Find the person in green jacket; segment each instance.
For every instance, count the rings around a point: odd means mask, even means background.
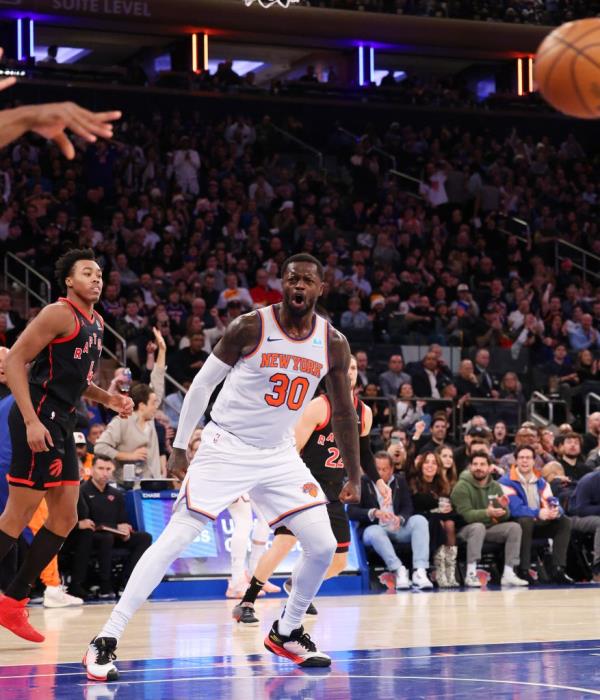
[[[467,523],[458,533],[457,538],[467,543],[467,573],[464,584],[468,587],[480,587],[481,583],[476,573],[478,560],[481,558],[484,541],[504,544],[505,552],[505,563],[501,584],[515,586],[527,586],[528,582],[518,577],[513,568],[519,564],[521,536],[521,526],[515,522],[509,522],[510,514],[508,506],[508,499],[504,494],[501,486],[492,477],[492,464],[487,454],[483,452],[476,452],[471,457],[468,470],[463,471],[450,496],[454,509]]]

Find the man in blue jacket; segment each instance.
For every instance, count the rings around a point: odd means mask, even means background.
[[[394,474],[392,462],[389,454],[383,450],[375,454],[376,467],[380,477],[392,490],[392,506],[384,506],[380,495],[375,487],[371,488],[372,481],[363,475],[361,491],[361,501],[358,505],[348,504],[348,514],[351,520],[359,521],[359,531],[365,545],[371,546],[384,561],[388,570],[395,574],[395,589],[407,589],[412,586],[407,571],[395,551],[393,543],[411,543],[413,558],[412,585],[421,589],[432,588],[432,584],[427,575],[427,569],[429,565],[429,527],[426,518],[421,515],[413,515],[412,503],[409,490],[403,474]]]
[[[502,477],[499,482],[509,499],[509,507],[511,515],[521,526],[522,530],[519,577],[535,584],[529,572],[531,561],[532,542],[534,538],[553,538],[552,556],[553,567],[552,578],[554,582],[561,585],[574,583],[565,571],[566,560],[571,528],[571,521],[564,513],[562,508],[554,497],[549,484],[534,472],[535,452],[531,446],[521,446],[515,452],[515,463],[507,474]]]

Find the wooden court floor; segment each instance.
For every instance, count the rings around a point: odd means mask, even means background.
[[[57,610],[32,609],[31,620],[48,635],[44,645],[30,645],[0,630],[0,700],[366,700],[470,700],[492,696],[496,700],[593,700],[600,697],[600,591],[591,585],[558,589],[407,592],[317,598],[319,617],[306,620],[306,629],[333,659],[330,669],[301,669],[289,661],[265,653],[262,641],[273,619],[279,614],[283,599],[260,600],[257,609],[262,625],[243,629],[231,620],[232,601],[172,602],[147,603],[130,624],[118,651],[119,679],[108,684],[88,680],[79,660],[90,639],[100,628],[110,611],[109,605]]]
[[[306,618],[305,626],[323,651],[342,651],[439,647],[453,645],[486,645],[600,639],[600,590],[592,585],[566,588],[450,591],[438,592],[395,592],[364,596],[321,597],[317,599],[319,614],[316,618]],[[243,628],[231,619],[232,602],[224,600],[145,603],[130,624],[118,649],[119,660],[199,658],[264,654],[263,639],[284,602],[280,597],[258,600],[257,614],[261,622],[259,627]],[[0,628],[0,666],[53,664],[79,662],[89,640],[98,632],[111,610],[111,605],[87,605],[82,607],[53,610],[31,607],[30,620],[47,636],[44,644],[36,645],[23,641]]]

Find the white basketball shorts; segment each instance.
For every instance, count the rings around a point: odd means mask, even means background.
[[[203,430],[201,443],[190,465],[182,485],[174,508],[183,500],[189,510],[213,520],[240,496],[247,493],[268,522],[270,527],[275,526],[294,513],[328,503],[321,488],[298,454],[293,444],[270,448],[260,448],[246,444],[233,435],[210,422]]]

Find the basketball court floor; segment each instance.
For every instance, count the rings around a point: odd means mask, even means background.
[[[369,700],[415,698],[437,699],[491,697],[495,700],[528,698],[590,698],[600,696],[600,590],[591,585],[568,588],[541,588],[530,590],[476,590],[456,592],[390,592],[373,595],[318,597],[319,617],[306,620],[306,629],[333,658],[331,669],[303,670],[264,651],[262,640],[281,608],[282,598],[260,599],[257,604],[260,627],[242,628],[230,618],[233,601],[151,602],[144,605],[127,630],[119,650],[120,681],[107,684],[88,682],[80,662],[85,646],[110,613],[110,605],[94,605],[56,610],[31,609],[31,621],[46,633],[46,644],[38,646],[22,641],[0,629],[0,699],[5,700],[52,700],[62,698],[82,700],[159,700],[207,698],[290,700]]]
[[[332,669],[303,670],[264,651],[262,640],[284,601],[276,598],[262,599],[256,604],[261,627],[242,628],[230,618],[233,601],[150,602],[144,605],[128,629],[119,649],[120,681],[108,684],[88,682],[80,662],[85,646],[110,613],[108,604],[56,610],[32,609],[31,620],[46,633],[46,643],[40,646],[24,642],[0,629],[0,700],[144,700],[201,698],[291,700],[449,699],[486,697],[497,699],[580,699],[600,696],[600,591],[591,585],[567,588],[541,588],[530,590],[475,590],[456,592],[393,592],[356,596],[318,597],[319,617],[307,619],[306,628],[333,658]]]

